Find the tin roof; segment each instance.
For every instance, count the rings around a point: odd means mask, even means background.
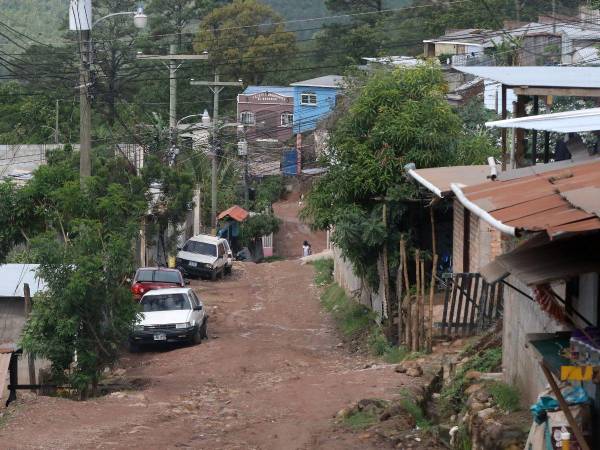
[[[343,77],[338,75],[329,75],[306,80],[293,83],[290,84],[290,86],[322,87],[329,88],[340,88],[343,81]]]
[[[563,133],[576,132],[586,132],[600,130],[600,108],[590,108],[586,109],[547,114],[487,122],[486,127],[515,128]]]
[[[429,168],[409,170],[408,174],[419,183],[439,197],[442,198],[453,195],[450,185],[452,183],[459,183],[465,186],[477,185],[491,180],[487,178],[490,173],[490,166],[486,165],[472,165],[470,166],[457,166]]]
[[[519,231],[539,232],[544,231],[551,237],[586,231],[600,230],[600,217],[598,213],[600,204],[600,159],[588,162],[576,164],[515,179],[494,181],[464,188],[463,192],[465,199],[464,203],[470,203],[486,212],[495,222],[490,224],[512,227]]]
[[[568,88],[583,88],[596,89],[600,88],[600,67],[543,66],[524,66],[520,67],[514,66],[507,67],[493,66],[484,67],[466,66],[454,66],[453,68],[461,72],[487,79],[512,87],[545,87]]]
[[[218,215],[218,219],[220,220],[226,217],[229,217],[238,222],[245,221],[249,214],[249,212],[237,205],[235,205],[222,212]]]
[[[284,86],[248,86],[242,93],[242,95],[250,95],[260,93],[273,93],[278,94],[284,96],[293,97],[294,90],[292,87]]]

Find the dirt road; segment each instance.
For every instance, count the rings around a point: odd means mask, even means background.
[[[366,360],[346,353],[338,344],[336,333],[326,314],[319,307],[316,288],[312,286],[313,270],[311,266],[301,266],[295,259],[267,264],[248,263],[237,266],[232,278],[216,282],[192,282],[210,312],[209,340],[197,346],[186,346],[160,351],[152,350],[123,356],[119,373],[143,387],[138,390],[122,391],[84,402],[48,397],[31,397],[18,403],[0,426],[0,448],[29,449],[135,448],[153,449],[176,448],[217,449],[346,449],[383,448],[377,442],[360,440],[365,437],[335,428],[331,417],[350,402],[369,397],[393,397],[405,379],[390,367],[364,369]]]

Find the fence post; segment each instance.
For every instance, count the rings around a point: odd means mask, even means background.
[[[30,288],[28,283],[24,283],[23,287],[24,295],[24,303],[26,320],[28,320],[32,310],[32,302],[30,294]],[[28,366],[29,380],[29,384],[36,384],[35,363],[35,359],[33,355],[28,352]],[[36,389],[31,389],[34,391]]]

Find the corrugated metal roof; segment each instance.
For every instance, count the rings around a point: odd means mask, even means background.
[[[528,285],[537,285],[570,278],[580,274],[600,271],[600,259],[596,253],[588,250],[592,248],[600,248],[600,232],[589,235],[576,237],[549,242],[545,240],[535,238],[527,242],[508,253],[499,256],[493,261],[481,269],[482,276],[490,283],[500,280],[511,274],[515,276]]]
[[[487,122],[486,126],[490,127],[509,128],[516,128],[564,133],[575,132],[586,132],[600,130],[600,108],[589,108],[580,110],[539,115]],[[596,75],[600,75],[599,71]]]
[[[525,231],[546,231],[550,237],[583,231],[600,230],[600,217],[596,213],[600,208],[600,197],[597,193],[600,186],[600,160],[588,162],[506,181],[498,180],[462,189],[466,199],[485,211],[504,225]]]
[[[452,67],[461,72],[487,79],[512,87],[546,87],[569,88],[581,88],[600,89],[600,67],[582,67],[548,66],[505,67],[493,66],[489,67],[457,66]]]
[[[291,97],[293,96],[294,90],[292,87],[284,86],[249,86],[243,91],[242,95],[249,95],[268,92]]]
[[[409,175],[423,186],[439,197],[443,198],[453,194],[450,186],[451,183],[459,183],[465,186],[475,185],[489,181],[487,177],[491,174],[489,165],[472,165],[470,166],[458,166],[416,169],[408,171]]]
[[[36,272],[38,264],[6,264],[0,266],[0,297],[23,297],[23,286],[25,283],[29,284],[31,296],[35,295],[39,291],[45,289],[46,285],[44,281],[37,277]]]
[[[337,75],[329,75],[306,80],[293,83],[290,84],[290,86],[298,86],[317,87],[340,88],[343,82],[344,77]]]
[[[241,222],[245,220],[249,215],[248,211],[237,205],[235,205],[222,212],[218,215],[218,219],[220,220],[226,217],[230,217],[236,221]]]

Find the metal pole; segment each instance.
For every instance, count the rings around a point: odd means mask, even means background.
[[[548,131],[544,131],[544,163],[548,163],[550,158],[550,148],[549,150],[550,144],[550,135]]]
[[[502,154],[502,170],[505,171],[507,164],[507,131],[504,127],[501,130]],[[501,95],[502,97],[501,102],[502,106],[501,115],[504,121],[507,117],[507,87],[503,84],[501,88]]]
[[[244,157],[244,198],[245,208],[248,209],[249,207],[249,185],[248,180],[249,176],[248,165],[248,156],[247,153]]]
[[[217,154],[217,142],[218,124],[219,102],[219,98],[220,88],[217,84],[219,83],[219,75],[216,69],[215,72],[214,79],[215,85],[213,91],[213,127],[212,145],[211,178],[211,223],[212,233],[216,235],[217,219],[217,171],[218,167]]]
[[[531,164],[536,166],[537,154],[537,139],[538,135],[537,130],[532,130],[532,135]],[[537,95],[533,97],[534,104],[533,105],[533,115],[539,115],[539,98]]]
[[[59,144],[59,101],[60,100],[56,99],[55,108],[55,144]]]
[[[89,61],[90,61],[90,30],[81,30],[81,34],[80,51],[81,55],[80,70],[80,181],[82,182],[87,177],[91,176],[91,105],[89,91],[91,81]]]

